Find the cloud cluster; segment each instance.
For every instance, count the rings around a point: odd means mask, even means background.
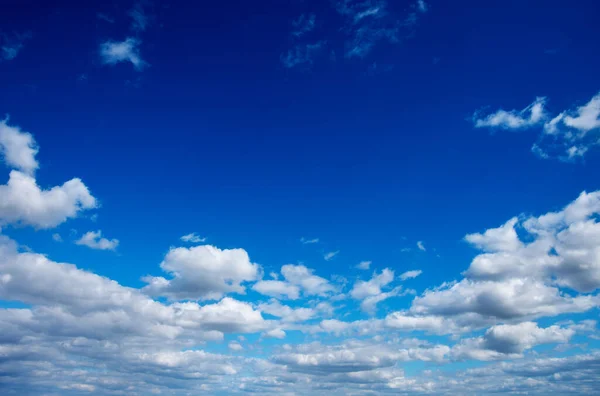
[[[540,131],[537,142],[532,146],[532,151],[541,158],[557,158],[564,161],[572,161],[583,156],[591,149],[599,144],[600,140],[600,92],[590,99],[586,104],[561,112],[553,117],[546,109],[546,98],[541,97],[521,111],[514,110],[510,111],[500,110],[482,117],[481,112],[476,112],[473,117],[474,127],[479,128],[496,128],[508,130],[519,130],[537,127]]]

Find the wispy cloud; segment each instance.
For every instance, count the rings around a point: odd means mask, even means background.
[[[141,2],[141,1],[134,4],[133,8],[130,10],[128,14],[132,18],[131,29],[135,32],[142,32],[146,30],[150,23],[150,19],[147,13],[145,8],[148,2]]]
[[[340,251],[339,250],[335,251],[329,252],[324,255],[324,259],[327,261],[329,261],[333,259],[334,257],[338,255]]]
[[[312,13],[310,14],[302,14],[296,19],[292,22],[293,29],[292,34],[297,37],[300,37],[311,31],[315,28],[316,15]]]
[[[292,49],[290,49],[286,54],[281,54],[280,59],[283,65],[287,68],[292,68],[300,66],[309,66],[313,64],[314,58],[322,49],[326,43],[323,41],[319,41],[311,44],[303,44],[297,45]]]
[[[102,237],[102,233],[99,229],[98,231],[90,231],[84,234],[80,239],[75,242],[78,245],[86,246],[92,249],[101,250],[115,250],[119,244],[119,240],[115,239],[107,239]]]
[[[538,140],[531,148],[532,152],[543,159],[556,158],[563,161],[573,161],[584,156],[590,149],[600,144],[600,93],[598,93],[585,104],[563,111],[557,115],[553,116],[546,109],[546,98],[540,97],[524,109],[520,111],[513,110],[509,111],[500,110],[480,118],[480,112],[476,112],[472,119],[476,128],[486,127],[491,129],[520,130],[538,128],[539,132]]]
[[[410,270],[412,271],[407,271],[400,275],[400,279],[404,281],[404,280],[411,279],[415,278],[422,274],[422,271],[420,270]]]
[[[27,32],[28,33],[22,33],[4,34],[0,35],[0,61],[3,60],[9,61],[15,59],[23,48],[26,41],[31,38],[31,33]]]
[[[107,41],[101,44],[100,49],[100,55],[103,63],[109,65],[115,65],[119,63],[125,63],[129,62],[133,65],[135,70],[140,71],[144,69],[148,64],[140,58],[139,48],[140,42],[137,38],[130,37],[121,42]]]
[[[63,242],[63,240],[60,234],[56,233],[52,234],[52,239],[57,242]]]
[[[319,238],[308,239],[303,237],[299,240],[304,244],[314,244],[319,242]]]
[[[417,244],[417,248],[422,251],[426,251],[426,249],[424,245],[423,241],[418,241]]]
[[[202,243],[206,241],[208,239],[205,237],[201,237],[195,233],[191,233],[185,235],[180,238],[183,242],[192,243]]]
[[[115,19],[107,14],[99,12],[96,15],[97,19],[107,22],[112,24],[115,23]]]

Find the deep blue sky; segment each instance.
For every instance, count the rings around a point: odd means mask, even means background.
[[[600,189],[600,156],[595,146],[582,158],[569,162],[540,158],[531,151],[540,129],[516,131],[474,128],[474,113],[526,108],[536,97],[545,96],[548,112],[554,114],[586,104],[600,90],[599,1],[574,1],[427,1],[427,12],[418,12],[414,1],[389,1],[389,17],[401,20],[412,12],[419,16],[413,25],[401,27],[397,42],[379,39],[365,57],[346,57],[349,26],[331,1],[228,1],[208,2],[158,1],[146,4],[147,28],[136,34],[131,32],[131,2],[0,0],[0,36],[5,40],[18,34],[25,38],[17,57],[0,62],[0,114],[9,116],[9,123],[33,134],[39,147],[37,183],[48,189],[74,177],[81,178],[101,204],[94,222],[87,213],[52,230],[3,226],[5,234],[58,262],[70,262],[131,287],[142,287],[141,275],[162,275],[158,266],[171,246],[180,246],[180,236],[194,231],[219,248],[243,247],[267,274],[286,264],[304,263],[325,278],[341,274],[351,282],[365,274],[354,268],[361,260],[373,261],[372,269],[390,268],[398,274],[418,268],[424,273],[411,284],[417,292],[458,278],[478,252],[463,240],[465,235],[499,226],[515,215],[539,215],[560,209],[583,192]],[[137,71],[130,62],[104,65],[98,50],[106,40],[120,41],[135,35],[145,67]],[[70,242],[92,228],[120,241],[117,251],[93,251]],[[297,46],[319,42],[321,46],[305,64],[288,68],[281,59]],[[315,27],[300,38],[292,36],[294,19],[315,13]],[[382,302],[381,307],[410,307],[409,300]],[[319,238],[319,244],[302,245],[301,238]],[[59,245],[50,236],[57,231],[66,242]],[[326,261],[323,254],[340,250],[334,260]],[[426,252],[418,250],[416,241],[423,241]],[[97,17],[100,12],[113,22]],[[252,301],[253,295],[237,297]]]
[[[300,13],[323,9],[336,15],[323,4],[299,1],[250,3],[229,1],[191,6],[185,3],[154,4],[152,26],[143,34],[142,55],[151,66],[139,73],[128,64],[101,66],[96,45],[104,39],[119,39],[128,31],[127,4],[9,1],[0,17],[2,31],[31,31],[32,38],[15,61],[2,63],[0,109],[26,130],[33,131],[41,148],[41,185],[53,185],[73,175],[82,178],[115,216],[99,216],[101,227],[121,230],[123,265],[137,265],[124,257],[131,248],[143,266],[161,259],[165,238],[175,240],[181,230],[200,230],[225,245],[253,245],[258,261],[267,265],[296,259],[286,246],[302,236],[314,235],[327,242],[327,249],[344,251],[335,264],[346,266],[364,255],[401,268],[401,235],[437,248],[447,263],[437,273],[447,277],[446,266],[464,266],[470,252],[460,243],[463,234],[499,224],[514,214],[555,209],[581,191],[597,189],[598,157],[589,155],[584,163],[568,164],[540,160],[529,153],[535,134],[497,134],[473,129],[469,117],[481,106],[523,108],[539,95],[551,97],[550,107],[558,110],[592,96],[598,88],[597,2],[581,0],[576,7],[565,7],[562,1],[519,2],[493,1],[436,2],[419,21],[412,36],[397,44],[380,43],[365,59],[319,56],[309,70],[286,69],[278,59],[290,46],[291,21]],[[335,39],[338,26],[321,20],[314,35]],[[96,18],[98,12],[115,15],[114,25]],[[437,267],[440,263],[418,259],[420,264]],[[400,2],[390,7],[402,11],[409,6]],[[331,42],[332,49],[342,48],[342,43]]]

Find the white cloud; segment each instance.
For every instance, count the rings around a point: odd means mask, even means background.
[[[485,127],[490,128],[513,129],[522,129],[531,127],[540,123],[545,118],[544,105],[545,107],[546,98],[542,97],[538,97],[534,102],[521,111],[512,110],[512,111],[499,110],[496,112],[482,118],[478,118],[479,114],[476,113],[473,118],[474,124],[476,128],[480,128]]]
[[[258,264],[251,263],[247,252],[243,249],[226,249],[222,250],[210,245],[202,245],[189,248],[171,248],[160,265],[163,270],[172,275],[172,279],[148,276],[143,279],[149,284],[142,290],[152,295],[159,296],[165,296],[172,299],[190,299],[195,300],[218,299],[228,292],[245,293],[245,288],[241,282],[257,280],[260,268]]]
[[[78,245],[86,246],[92,249],[101,250],[115,250],[119,244],[119,240],[115,239],[110,239],[103,238],[101,230],[96,231],[90,231],[86,233],[79,239],[75,243]]]
[[[283,330],[279,329],[273,329],[264,333],[265,337],[272,338],[282,339],[285,338],[286,334]]]
[[[9,126],[7,123],[8,119],[0,120],[0,153],[3,157],[5,162],[9,167],[14,168],[30,175],[32,175],[39,166],[35,157],[38,151],[38,148],[34,139],[30,133],[22,131],[18,126]]]
[[[369,270],[372,263],[372,261],[363,261],[356,265],[357,270],[358,269],[365,270]]]
[[[325,295],[336,290],[325,278],[323,278],[312,274],[313,271],[302,265],[296,265],[288,264],[281,267],[281,273],[288,282],[292,284],[300,287],[305,295]]]
[[[244,349],[240,343],[235,341],[231,341],[228,345],[228,348],[233,351],[241,351]]]
[[[453,347],[452,352],[455,358],[462,359],[491,360],[504,359],[508,357],[521,357],[524,351],[532,348],[537,345],[553,343],[567,343],[571,337],[575,333],[573,329],[563,328],[555,325],[547,328],[539,328],[535,322],[523,322],[515,325],[500,325],[494,326],[487,330],[484,336],[465,340]]]
[[[303,237],[299,240],[304,244],[314,244],[319,242],[319,238],[308,239]]]
[[[517,217],[511,219],[501,227],[486,230],[484,234],[475,233],[466,235],[465,240],[482,250],[489,252],[506,251],[513,251],[517,250],[523,246],[514,228],[518,221]]]
[[[364,281],[360,280],[356,281],[350,293],[351,297],[358,300],[362,300],[361,305],[361,309],[366,312],[374,313],[377,304],[386,299],[398,295],[402,288],[398,287],[388,292],[383,292],[381,288],[386,286],[392,282],[394,278],[394,272],[386,267],[379,275],[375,272],[369,281]]]
[[[49,190],[41,190],[34,178],[18,171],[12,170],[10,174],[8,183],[0,186],[0,224],[15,224],[28,225],[42,229],[53,228],[70,218],[74,218],[83,210],[96,208],[96,201],[82,181],[76,178],[69,181],[60,186],[53,187]]]
[[[273,280],[261,280],[253,285],[252,289],[264,295],[272,297],[281,298],[286,298],[294,300],[299,298],[300,288],[296,285],[291,284],[288,282]]]
[[[275,300],[273,300],[268,303],[259,304],[258,309],[262,312],[281,318],[282,322],[286,323],[303,322],[311,319],[317,315],[314,309],[302,307],[294,309],[288,306],[282,304]]]
[[[423,241],[418,241],[417,244],[417,248],[422,251],[426,251],[426,249],[424,245]]]
[[[335,251],[329,252],[324,255],[324,259],[327,261],[329,261],[333,259],[334,257],[338,255],[340,251],[338,250],[339,251]]]
[[[63,242],[63,240],[60,234],[56,233],[52,234],[52,239],[57,242]]]
[[[183,242],[194,243],[201,243],[205,242],[207,238],[203,237],[201,237],[195,233],[191,233],[185,235],[180,238]]]
[[[475,127],[483,127],[509,129],[522,129],[537,126],[542,126],[537,142],[532,147],[531,151],[542,159],[556,158],[563,161],[573,161],[586,155],[591,148],[600,144],[598,133],[600,129],[600,92],[587,103],[574,109],[564,111],[553,117],[546,113],[545,107],[545,98],[538,98],[532,105],[520,112],[500,110],[483,118],[478,118],[477,112],[473,118]]]
[[[420,270],[410,270],[412,271],[407,271],[400,275],[399,278],[404,281],[405,280],[409,279],[413,279],[421,275],[422,271]]]
[[[141,43],[139,39],[132,37],[130,37],[121,42],[107,41],[100,45],[100,55],[104,64],[113,65],[124,62],[129,62],[133,65],[135,70],[140,71],[144,69],[148,64],[141,59],[139,51],[139,47]]]

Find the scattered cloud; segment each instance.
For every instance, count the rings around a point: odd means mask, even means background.
[[[31,175],[38,169],[39,165],[35,157],[38,152],[38,147],[33,137],[30,133],[23,131],[17,126],[12,126],[8,125],[8,118],[0,121],[0,154],[3,158],[6,165],[10,167]]]
[[[57,242],[63,242],[63,240],[60,234],[56,233],[52,234],[52,239]]]
[[[185,235],[180,238],[182,242],[193,243],[201,243],[205,242],[207,238],[205,237],[201,237],[195,233],[191,233]]]
[[[543,159],[556,158],[563,161],[573,161],[584,156],[592,148],[600,144],[600,93],[593,97],[585,104],[570,110],[566,110],[554,116],[545,110],[546,98],[538,98],[530,105],[522,111],[508,111],[500,110],[482,118],[476,113],[473,119],[476,128],[482,127],[515,130],[539,127],[540,133],[537,141],[532,147],[532,152]]]
[[[423,241],[418,241],[417,244],[417,248],[422,251],[426,251],[426,249],[424,245]]]
[[[261,280],[253,285],[252,289],[263,295],[280,298],[286,298],[294,300],[299,298],[300,291],[299,287],[288,282],[281,281],[275,280]]]
[[[299,240],[304,244],[312,244],[319,243],[319,238],[308,239],[303,237]]]
[[[141,1],[134,4],[133,8],[129,11],[128,15],[130,16],[132,21],[131,24],[131,28],[133,31],[138,33],[143,32],[146,30],[150,22],[150,19],[146,12],[145,8],[146,2],[141,2]]]
[[[98,12],[96,15],[97,19],[111,24],[115,23],[115,19],[109,15],[104,13]]]
[[[372,263],[372,261],[363,261],[356,265],[357,270],[358,269],[365,270],[369,270]]]
[[[288,68],[301,67],[308,67],[312,65],[315,57],[321,52],[325,45],[325,41],[319,41],[307,44],[299,44],[284,54],[281,54],[280,59],[284,67]]]
[[[92,249],[99,250],[115,250],[119,244],[119,240],[115,239],[107,239],[102,237],[102,233],[99,229],[98,231],[91,231],[87,232],[79,239],[75,243],[78,245],[86,246]]]

